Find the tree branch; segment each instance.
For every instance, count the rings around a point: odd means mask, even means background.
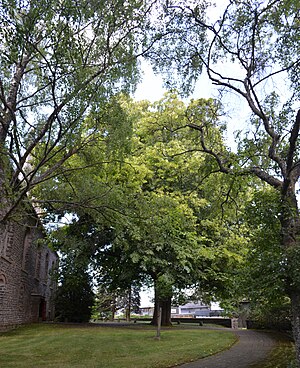
[[[296,144],[298,140],[299,136],[300,124],[300,110],[298,110],[298,111],[295,122],[291,131],[289,141],[290,144],[287,156],[287,173],[290,174],[293,169],[294,165],[294,158],[296,150]]]
[[[258,167],[254,167],[244,171],[247,173],[247,171],[250,173],[254,174],[260,179],[265,182],[269,184],[276,189],[282,188],[283,184],[284,183],[280,180],[269,174]]]

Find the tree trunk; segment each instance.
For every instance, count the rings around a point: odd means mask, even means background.
[[[127,323],[128,322],[130,322],[131,310],[131,305],[132,301],[131,294],[132,292],[131,287],[130,285],[128,292],[128,298],[127,305],[125,311],[125,315]]]
[[[300,368],[300,219],[296,195],[294,190],[290,190],[282,197],[282,216],[281,220],[282,240],[283,251],[286,262],[286,289],[291,301],[291,312],[292,318],[293,336],[295,341],[297,365]]]
[[[292,323],[293,329],[293,336],[295,341],[296,355],[297,363],[298,361],[297,367],[300,367],[300,290],[297,290],[290,294],[291,302]]]
[[[5,224],[5,220],[3,220],[5,217],[7,210],[9,207],[9,193],[8,195],[7,190],[8,184],[7,183],[9,178],[8,175],[6,168],[8,165],[7,161],[6,163],[6,158],[2,157],[0,159],[0,222]],[[0,149],[3,153],[6,150],[4,146],[0,143]]]
[[[156,280],[154,283],[155,298],[154,313],[151,323],[152,325],[157,326],[158,322],[158,320],[159,308],[163,308],[161,310],[161,325],[164,326],[170,326],[172,325],[171,320],[171,305],[172,293],[172,289],[170,288],[167,293],[165,291],[162,293],[161,289],[158,284]]]
[[[157,326],[157,322],[158,318],[159,308],[163,308],[161,310],[161,325],[164,326],[170,326],[172,325],[171,320],[171,297],[166,297],[165,299],[160,301],[159,303],[155,303],[155,308],[153,318],[151,324]]]
[[[116,300],[114,299],[111,306],[111,321],[114,321],[115,317],[116,309]]]

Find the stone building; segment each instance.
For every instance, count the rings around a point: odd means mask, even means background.
[[[40,240],[44,237],[43,229],[36,215],[27,216],[27,219],[21,223],[12,221],[4,225],[0,225],[0,330],[4,330],[9,329],[19,324],[50,320],[54,319],[54,304],[53,300],[55,291],[56,284],[52,275],[58,260],[57,254],[44,245]]]

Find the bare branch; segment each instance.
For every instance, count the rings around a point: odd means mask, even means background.
[[[219,167],[221,173],[222,172],[228,174],[232,171],[228,168],[229,167],[224,165],[224,161],[222,161],[222,159],[219,154],[215,152],[211,149],[209,149],[206,145],[204,134],[203,127],[193,123],[188,123],[187,126],[192,129],[196,130],[200,132],[200,137],[201,145],[203,152],[204,152],[212,156],[216,161]]]
[[[21,81],[25,71],[26,67],[30,60],[30,54],[25,54],[22,60],[17,63],[15,72],[11,81],[10,87],[7,99],[5,99],[4,94],[3,87],[1,81],[1,95],[2,95],[1,99],[5,107],[3,112],[6,118],[3,117],[2,128],[0,131],[0,140],[3,144],[6,138],[9,127],[10,122],[15,118],[15,113],[17,100],[17,96]]]
[[[297,59],[296,61],[292,63],[288,66],[284,68],[282,68],[270,73],[264,77],[258,80],[257,82],[253,83],[253,89],[261,83],[276,75],[287,71],[299,65],[300,63],[300,59]]]
[[[228,164],[228,159],[220,154],[210,149],[206,146],[203,128],[204,127],[191,123],[187,125],[192,129],[194,129],[200,132],[201,145],[204,153],[208,154],[214,158],[219,167],[220,171],[226,174],[245,175],[253,175],[253,174],[262,180],[266,182],[272,186],[277,189],[282,188],[283,182],[268,173],[260,168],[256,167],[252,167],[239,170],[238,172],[234,172],[234,170],[230,167],[230,163]]]
[[[254,167],[244,171],[250,173],[254,174],[263,181],[269,184],[276,189],[282,188],[283,184],[284,183],[280,180],[269,174],[260,168],[258,167]]]
[[[288,152],[287,157],[287,170],[288,174],[290,174],[293,168],[294,163],[294,159],[296,151],[296,144],[299,137],[300,123],[300,109],[297,114],[296,119],[290,134],[289,143],[290,143]]]

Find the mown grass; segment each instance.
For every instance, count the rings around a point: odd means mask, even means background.
[[[146,368],[171,367],[181,363],[190,361],[207,356],[228,348],[236,341],[236,336],[230,331],[223,330],[179,329],[173,328],[162,331],[160,342],[154,338],[155,330],[139,328],[80,327],[57,325],[31,325],[0,335],[0,367],[45,368]]]

